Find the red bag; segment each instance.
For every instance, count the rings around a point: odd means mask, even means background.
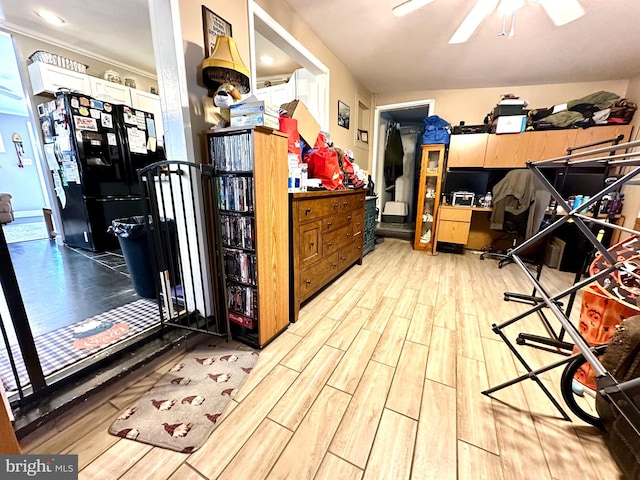
[[[279,120],[280,131],[288,134],[288,152],[298,155],[298,163],[301,163],[302,159],[301,153],[300,138],[297,119],[292,118],[285,115],[280,115]]]
[[[322,147],[314,150],[304,157],[309,165],[309,178],[320,178],[323,186],[329,190],[344,189],[343,176],[339,165],[337,153],[326,147]]]

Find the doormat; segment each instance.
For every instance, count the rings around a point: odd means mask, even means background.
[[[125,409],[109,428],[109,434],[185,453],[190,453],[198,449],[206,440],[217,426],[219,418],[237,390],[242,384],[252,369],[258,358],[256,351],[231,348],[227,345],[210,345],[197,347],[183,358],[145,394],[129,407]]]
[[[35,344],[45,377],[61,370],[106,348],[122,340],[138,334],[160,323],[158,305],[154,300],[140,299],[76,323],[34,338]],[[0,352],[0,379],[7,393],[16,390],[17,386],[10,364],[6,349],[2,348]],[[21,353],[17,345],[13,345],[11,349],[16,363],[16,367],[20,383],[24,387],[30,383],[28,377]]]

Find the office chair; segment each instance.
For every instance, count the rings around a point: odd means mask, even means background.
[[[519,214],[513,214],[505,210],[503,226],[502,230],[504,235],[492,241],[489,246],[490,251],[485,252],[480,255],[480,259],[483,260],[486,258],[499,258],[500,261],[498,265],[500,269],[507,263],[511,263],[511,260],[507,258],[505,254],[491,251],[494,244],[502,241],[509,240],[511,244],[510,248],[514,248],[518,245],[518,241],[525,238],[529,219],[530,210],[531,207]]]

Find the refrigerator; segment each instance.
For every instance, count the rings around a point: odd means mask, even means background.
[[[116,237],[106,232],[113,219],[145,214],[144,191],[139,182],[136,170],[154,162],[164,159],[157,144],[154,116],[150,113],[134,109],[128,106],[101,101],[82,94],[59,92],[55,100],[38,105],[38,110],[44,141],[45,156],[53,177],[55,192],[59,202],[64,238],[67,245],[97,252],[118,249],[119,245]]]

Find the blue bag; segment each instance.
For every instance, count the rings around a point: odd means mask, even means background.
[[[449,144],[451,127],[449,123],[436,115],[431,115],[423,119],[425,130],[422,139],[422,144]]]

